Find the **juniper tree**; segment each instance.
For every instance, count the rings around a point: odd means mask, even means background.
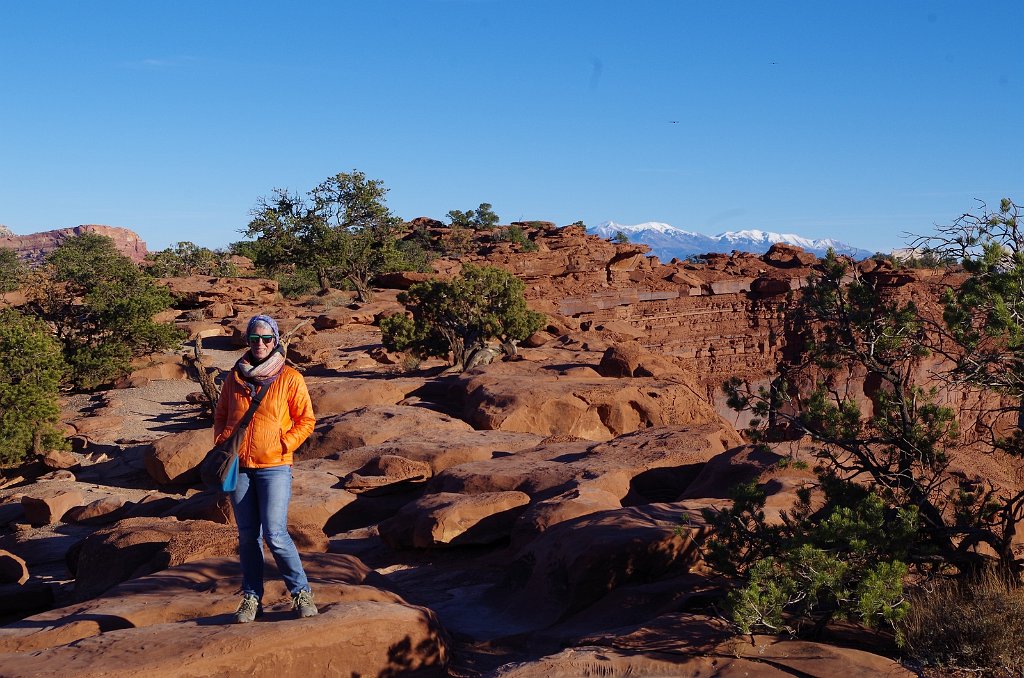
[[[751,435],[762,442],[782,432],[811,439],[825,504],[813,512],[804,505],[783,516],[781,525],[768,525],[763,518],[763,498],[751,488],[729,509],[706,514],[719,530],[709,545],[713,561],[745,582],[731,600],[734,617],[744,628],[777,626],[780,620],[811,619],[823,624],[835,614],[875,613],[891,624],[905,611],[901,596],[904,565],[926,572],[971,576],[993,564],[1005,573],[1020,574],[1021,562],[1013,549],[1017,523],[1024,515],[1024,496],[983,477],[962,479],[949,472],[952,454],[1006,453],[1017,458],[1023,455],[1020,432],[1003,436],[997,427],[978,435],[983,416],[953,410],[949,390],[972,390],[981,403],[1011,398],[1010,414],[1019,413],[1024,357],[1021,329],[1024,271],[1017,205],[1004,200],[997,214],[966,215],[922,242],[943,261],[955,257],[963,268],[942,293],[938,311],[925,311],[912,301],[899,301],[881,276],[861,273],[831,252],[796,299],[788,333],[795,344],[770,386],[755,389],[735,378],[724,385],[732,407],[754,413]],[[883,512],[861,526],[856,541],[875,549],[869,560],[843,564],[850,547],[831,542],[824,562],[814,561],[820,531],[839,515],[865,511],[865,498],[878,502]],[[871,405],[866,408],[850,396],[846,384],[855,375],[871,386]],[[816,579],[801,576],[804,571],[831,572],[836,576]],[[969,416],[970,431],[959,425],[962,416]],[[895,543],[880,536],[902,534]],[[850,584],[857,581],[871,585],[862,590]],[[998,406],[987,414],[1003,414]]]
[[[38,453],[63,446],[64,438],[59,426],[59,389],[66,368],[59,345],[44,322],[12,309],[0,309],[0,355],[4,356],[0,364],[0,466],[17,463],[30,453]]]
[[[66,240],[48,256],[44,267],[37,271],[30,286],[31,309],[51,326],[60,344],[69,369],[68,378],[75,388],[91,389],[129,373],[131,359],[173,346],[181,340],[181,332],[171,324],[154,322],[153,316],[171,306],[171,294],[119,251],[109,237],[92,233],[85,233]]]
[[[528,309],[523,295],[524,285],[518,278],[500,268],[466,265],[461,276],[450,281],[432,280],[414,285],[399,298],[409,306],[413,318],[398,313],[381,320],[384,346],[390,350],[407,350],[421,357],[436,356],[450,359],[453,369],[463,370],[474,353],[484,348],[488,340],[497,339],[507,353],[514,353],[516,343],[542,327],[544,315]]]
[[[385,207],[386,187],[378,180],[369,180],[361,171],[333,175],[303,196],[276,188],[271,198],[260,198],[245,233],[257,241],[249,249],[255,253],[257,266],[269,270],[279,270],[283,267],[307,267],[315,272],[321,293],[326,293],[333,282],[346,280],[354,287],[361,301],[369,301],[372,295],[371,281],[377,274],[413,268],[396,244],[402,222]]]

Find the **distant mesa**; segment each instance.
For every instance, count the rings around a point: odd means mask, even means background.
[[[650,254],[665,262],[675,258],[682,260],[692,256],[710,253],[727,253],[734,250],[764,255],[775,243],[795,245],[818,256],[824,256],[829,248],[833,248],[837,254],[846,254],[857,260],[870,257],[875,253],[831,239],[811,239],[796,235],[757,230],[746,230],[722,233],[714,236],[688,231],[661,222],[649,222],[633,225],[625,225],[607,221],[588,229],[589,233],[610,239],[618,232],[624,233],[632,242],[645,244],[652,248]]]
[[[126,228],[102,225],[88,224],[74,227],[54,230],[26,235],[15,235],[8,227],[0,225],[0,247],[12,249],[22,261],[32,264],[42,263],[46,256],[68,238],[90,232],[110,237],[119,251],[137,263],[143,261],[147,253],[146,243],[133,231]]]

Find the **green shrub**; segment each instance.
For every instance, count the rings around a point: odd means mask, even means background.
[[[503,229],[496,234],[494,238],[496,242],[509,242],[518,246],[519,250],[525,252],[533,252],[538,250],[537,243],[529,239],[524,230],[520,226],[514,225]]]
[[[286,298],[292,299],[299,298],[317,292],[320,288],[316,272],[308,268],[295,268],[294,270],[282,271],[273,275],[274,279],[278,281],[280,293]]]
[[[153,316],[171,306],[170,292],[118,251],[110,238],[90,232],[66,240],[51,253],[32,293],[34,311],[54,328],[69,368],[68,379],[75,388],[91,389],[119,378],[130,371],[132,358],[172,347],[182,339],[183,333],[171,324],[153,322]]]
[[[0,309],[0,388],[0,466],[18,463],[29,453],[64,447],[64,438],[59,428],[59,388],[66,368],[59,344],[42,321],[10,309]]]
[[[155,277],[168,277],[197,275],[220,276],[233,276],[237,274],[237,270],[230,260],[230,253],[222,250],[213,250],[185,241],[160,251],[147,255],[148,272]]]
[[[19,259],[14,251],[8,248],[0,248],[0,293],[10,292],[19,288],[24,281],[27,272],[27,268]]]
[[[744,634],[759,630],[815,635],[834,617],[853,619],[871,628],[882,627],[894,628],[907,612],[902,583],[907,574],[906,558],[918,525],[917,514],[911,509],[889,510],[881,499],[845,481],[827,477],[822,479],[826,497],[826,507],[812,512],[805,492],[795,510],[784,515],[781,524],[767,523],[764,515],[765,491],[751,483],[737,487],[731,509],[705,511],[705,517],[716,530],[706,546],[708,563],[722,573],[740,578],[742,585],[727,596],[726,611]]]
[[[466,265],[461,276],[451,281],[433,280],[414,285],[399,299],[411,307],[412,319],[400,313],[381,320],[384,346],[389,350],[409,351],[421,357],[435,356],[449,359],[455,369],[463,369],[472,353],[484,348],[487,340],[498,339],[507,352],[514,351],[515,342],[525,338],[542,326],[544,316],[527,308],[523,294],[524,284],[513,275],[499,268]]]
[[[953,667],[1010,675],[1024,675],[1024,645],[1020,642],[1024,634],[1024,588],[990,571],[976,577],[962,580],[945,580],[922,587],[910,596],[910,611],[900,625],[901,639],[909,655],[926,666]]]
[[[452,227],[467,228],[473,230],[490,230],[494,228],[500,220],[498,216],[492,209],[492,205],[488,203],[481,203],[477,209],[468,211],[452,210],[447,213]]]

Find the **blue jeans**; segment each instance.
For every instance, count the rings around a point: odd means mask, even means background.
[[[239,552],[243,579],[242,588],[243,594],[254,595],[261,600],[264,592],[263,578],[264,564],[263,541],[265,539],[288,589],[293,594],[310,588],[296,548],[287,530],[287,512],[291,494],[292,466],[284,465],[267,468],[240,468],[236,488],[230,497],[239,532]]]

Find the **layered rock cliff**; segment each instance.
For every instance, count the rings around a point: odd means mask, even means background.
[[[39,263],[66,239],[89,232],[106,236],[111,238],[120,252],[134,261],[141,262],[147,254],[146,244],[136,233],[127,228],[102,225],[88,224],[74,227],[54,230],[26,235],[15,235],[8,229],[0,227],[0,247],[13,249],[20,259],[32,264]]]

